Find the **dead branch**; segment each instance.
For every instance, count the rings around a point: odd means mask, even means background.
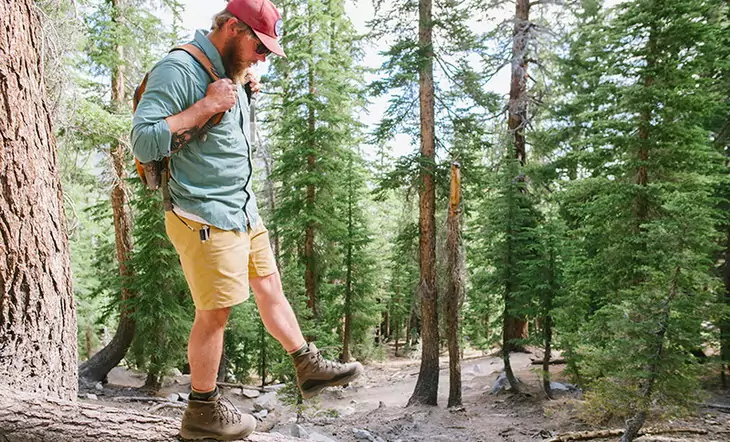
[[[542,442],[563,442],[594,439],[620,436],[624,433],[624,429],[613,429],[611,430],[603,430],[565,433],[551,438]],[[653,429],[648,429],[639,431],[639,435],[651,435],[677,433],[704,434],[708,434],[708,431],[704,429],[679,427],[677,428]]]

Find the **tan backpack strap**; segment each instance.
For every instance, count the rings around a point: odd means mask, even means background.
[[[170,52],[178,50],[181,50],[186,52],[194,58],[206,71],[214,82],[222,78],[221,76],[210,60],[201,49],[196,46],[192,44],[187,44],[179,46],[172,49]]]
[[[205,69],[213,82],[214,82],[222,78],[220,74],[203,51],[193,44],[185,44],[174,48],[169,52],[180,50],[187,52],[191,56]],[[203,132],[207,132],[212,126],[219,124],[225,113],[217,113],[203,126]]]

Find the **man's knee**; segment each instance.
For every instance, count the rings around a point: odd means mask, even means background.
[[[230,307],[211,310],[196,310],[195,322],[202,326],[209,331],[213,331],[225,328],[231,309]]]

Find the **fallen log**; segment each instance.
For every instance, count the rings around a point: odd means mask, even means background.
[[[602,430],[566,433],[552,437],[542,442],[564,442],[602,438],[621,436],[624,432],[624,429],[614,429],[610,430]],[[661,429],[657,428],[641,430],[638,436],[675,433],[705,434],[709,433],[706,429],[678,427],[680,428],[669,428]]]
[[[715,409],[723,411],[723,412],[730,413],[730,405],[719,404],[709,403],[703,403],[702,405],[706,407]]]
[[[170,442],[179,440],[179,420],[132,410],[42,397],[25,393],[0,388],[0,440],[4,442]],[[259,442],[289,442],[298,440],[278,434],[255,433],[247,440]]]

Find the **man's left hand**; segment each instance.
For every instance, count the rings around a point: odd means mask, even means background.
[[[261,88],[261,84],[258,77],[255,75],[251,69],[248,69],[245,75],[245,83],[249,84],[251,90],[254,95],[259,92]]]

